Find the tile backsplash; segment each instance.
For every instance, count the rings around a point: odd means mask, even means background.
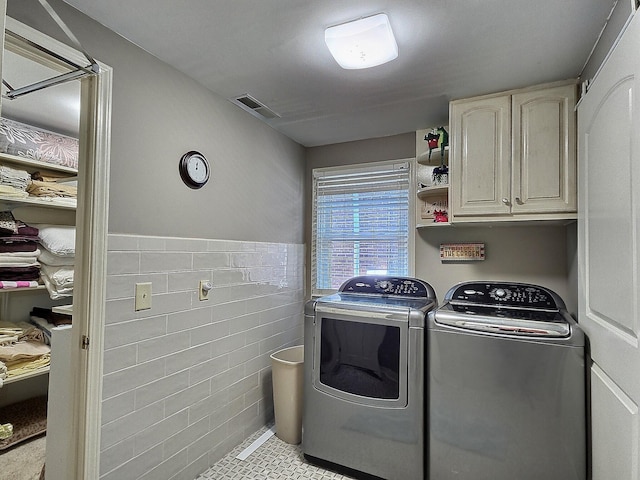
[[[194,478],[239,443],[273,418],[270,354],[282,348],[302,343],[304,295],[304,244],[290,244],[154,237],[110,234],[108,239],[107,290],[101,439],[100,479],[135,479],[157,480]],[[134,307],[135,283],[152,282],[152,309],[137,311]],[[198,290],[201,279],[213,283],[208,300],[199,301]]]

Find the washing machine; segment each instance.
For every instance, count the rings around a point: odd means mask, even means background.
[[[446,293],[442,306],[428,315],[428,354],[429,362],[428,385],[428,451],[429,479],[435,480],[586,480],[587,470],[585,335],[567,311],[563,300],[553,291],[537,285],[502,282],[465,282],[455,286]]]
[[[435,292],[428,283],[414,278],[383,276],[359,276],[346,281],[337,293],[308,302],[305,308],[304,402],[302,451],[309,461],[359,477],[364,474],[388,480],[423,480],[425,473],[425,330],[427,314],[437,306]]]

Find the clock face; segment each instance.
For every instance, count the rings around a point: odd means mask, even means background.
[[[187,171],[190,177],[196,182],[201,183],[207,178],[208,174],[208,168],[203,158],[198,156],[193,156],[188,159],[187,165]]]
[[[209,164],[206,159],[201,153],[194,151],[190,151],[181,158],[179,165],[179,169],[181,177],[185,184],[191,188],[196,189],[200,188],[206,184],[209,178],[210,172]]]

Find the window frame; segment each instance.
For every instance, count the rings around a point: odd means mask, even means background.
[[[317,223],[316,219],[317,211],[316,179],[323,174],[346,174],[350,171],[361,172],[370,169],[372,173],[378,170],[397,165],[405,165],[409,171],[408,178],[408,207],[407,258],[408,276],[415,276],[415,246],[416,224],[415,210],[416,206],[415,191],[415,158],[402,158],[402,159],[368,162],[336,166],[314,168],[311,172],[311,203],[311,216],[310,275],[310,283],[311,297],[315,298],[325,295],[336,293],[337,289],[317,289],[317,254],[316,250],[317,236]]]

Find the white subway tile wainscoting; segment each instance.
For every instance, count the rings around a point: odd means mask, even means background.
[[[282,348],[302,344],[304,296],[304,245],[272,243],[154,237],[109,234],[101,439],[100,478],[104,480],[139,479],[194,479],[273,419],[270,354]],[[152,283],[152,309],[136,311],[134,307],[135,283]],[[199,300],[198,290],[201,279],[213,282],[207,300]]]

